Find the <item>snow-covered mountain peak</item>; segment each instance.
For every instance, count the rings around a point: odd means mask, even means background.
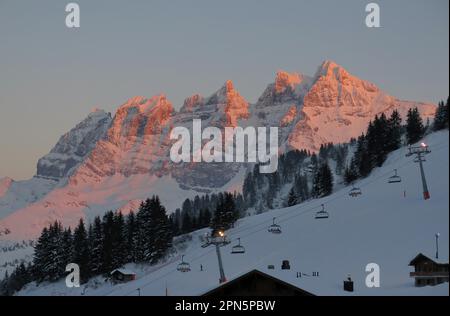
[[[0,197],[1,197],[6,193],[13,182],[14,180],[8,177],[0,177]]]
[[[167,109],[172,107],[172,105],[167,99],[166,94],[160,94],[152,97],[148,98],[141,96],[136,96],[129,99],[124,104],[120,106],[117,112],[124,111],[128,111],[129,108],[134,109],[131,111],[136,111],[140,113],[147,113],[155,109],[161,107]]]
[[[194,94],[194,95],[187,97],[184,101],[183,105],[180,110],[180,112],[184,113],[187,112],[192,112],[199,108],[204,101],[204,98],[199,94]]]
[[[233,94],[237,94],[239,93],[235,90],[233,82],[231,80],[227,80],[222,86],[221,88],[211,95],[208,99],[206,103],[211,104],[226,103],[228,99],[229,98],[233,96]]]
[[[361,81],[360,79],[351,75],[345,68],[338,64],[329,60],[325,60],[319,67],[314,77],[314,82],[321,81],[338,81],[344,83],[350,80],[357,81]]]
[[[220,121],[225,120],[221,123],[226,123],[226,125],[231,126],[236,126],[239,119],[245,119],[249,117],[249,103],[240,94],[236,88],[231,80],[228,80],[218,91],[213,94],[205,101],[205,105],[209,107],[214,107],[216,112],[219,116],[215,118],[215,121],[219,120]]]
[[[326,60],[322,62],[322,63],[319,67],[317,72],[316,75],[323,76],[325,76],[333,74],[333,72],[342,70],[346,71],[345,70],[342,66],[331,60]]]
[[[298,73],[289,73],[285,71],[279,70],[276,75],[275,84],[274,88],[276,93],[282,93],[289,87],[293,90],[295,90],[295,87],[303,81],[303,76]]]

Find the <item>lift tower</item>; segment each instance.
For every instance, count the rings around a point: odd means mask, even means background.
[[[214,245],[216,249],[216,252],[218,260],[219,270],[220,276],[219,283],[223,283],[227,281],[225,276],[222,259],[220,249],[220,247],[229,244],[230,242],[227,238],[225,234],[224,230],[222,230],[214,229],[210,237],[207,237],[207,241],[206,242],[202,247],[204,248],[210,245]]]
[[[425,162],[426,161],[424,156],[430,153],[432,153],[431,152],[428,147],[429,146],[422,142],[420,146],[409,146],[408,148],[409,152],[405,155],[408,157],[414,155],[416,156],[414,160],[414,162],[419,163],[421,177],[423,189],[423,196],[425,200],[429,199],[430,195],[427,184],[423,166],[423,162]]]

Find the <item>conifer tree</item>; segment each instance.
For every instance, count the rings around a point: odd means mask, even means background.
[[[165,255],[167,251],[172,245],[172,232],[171,228],[166,212],[165,208],[160,203],[159,197],[153,196],[150,202],[149,208],[150,208],[151,227],[150,234],[152,240],[151,243],[150,254],[148,260],[151,263],[155,263]]]
[[[293,206],[297,204],[297,197],[296,195],[294,185],[290,190],[289,192],[287,204],[289,206]]]
[[[103,266],[103,232],[101,218],[96,216],[93,223],[90,227],[89,234],[90,256],[90,268],[93,274],[93,275],[97,275],[107,271],[102,270]]]
[[[401,127],[402,120],[400,115],[398,111],[394,110],[391,115],[388,121],[388,141],[387,148],[388,152],[390,152],[398,149],[401,145],[401,139],[402,131],[401,133],[402,125]]]
[[[79,224],[74,230],[73,243],[73,262],[79,265],[80,269],[80,279],[83,283],[90,277],[89,264],[89,255],[90,257],[89,249],[89,245],[87,237],[87,234],[83,219],[80,219]]]
[[[50,259],[49,238],[49,231],[47,227],[45,227],[42,232],[35,245],[34,250],[33,267],[34,265],[34,277],[39,283],[48,279],[48,266],[50,263],[51,257]]]
[[[128,214],[126,222],[126,246],[128,250],[127,251],[127,262],[136,262],[136,252],[137,228],[136,217],[133,211],[132,211]]]
[[[407,123],[406,127],[407,139],[408,144],[413,144],[417,142],[422,138],[425,131],[423,124],[423,122],[419,112],[417,108],[412,108],[414,109],[409,109],[407,116]]]
[[[113,247],[114,247],[113,243],[114,235],[113,237],[114,221],[114,214],[112,211],[108,211],[103,217],[102,226],[102,266],[101,270],[105,273],[111,272],[115,267],[113,263]]]
[[[115,269],[128,262],[125,260],[128,256],[128,250],[125,237],[126,235],[125,225],[125,221],[123,216],[121,212],[116,212],[113,217],[113,225],[111,230],[112,248],[112,256],[111,254],[112,262],[112,269]]]
[[[70,227],[63,230],[60,246],[61,260],[60,259],[61,264],[60,277],[64,276],[66,272],[65,273],[65,268],[68,264],[72,262],[73,250],[73,236]]]
[[[443,101],[439,102],[438,107],[435,114],[433,126],[433,130],[436,131],[444,129],[449,127],[449,112],[448,114],[449,99],[447,99],[447,103],[446,101],[445,105]]]

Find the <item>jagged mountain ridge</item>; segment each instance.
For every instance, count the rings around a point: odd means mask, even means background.
[[[165,95],[159,95],[151,98],[135,97],[122,104],[113,117],[108,113],[97,110],[61,138],[49,154],[39,160],[36,177],[24,186],[43,187],[34,199],[24,201],[8,188],[0,200],[0,225],[10,228],[13,236],[32,236],[37,234],[43,226],[56,219],[61,220],[66,225],[74,225],[81,216],[90,218],[109,209],[120,209],[125,212],[137,206],[140,200],[152,194],[159,194],[163,202],[171,210],[180,205],[183,199],[202,192],[209,192],[213,190],[240,189],[247,165],[235,163],[184,163],[176,165],[170,161],[169,153],[171,142],[168,135],[174,126],[184,126],[192,130],[192,119],[201,118],[203,126],[279,126],[280,152],[292,149],[307,149],[316,152],[322,143],[346,141],[361,134],[375,115],[397,109],[404,116],[410,107],[418,106],[422,115],[427,118],[434,116],[435,106],[430,104],[402,101],[386,94],[373,84],[355,77],[334,62],[325,61],[313,77],[281,71],[277,73],[274,83],[269,85],[255,104],[251,104],[242,97],[230,81],[209,97],[194,95],[186,99],[180,111],[176,111]]]

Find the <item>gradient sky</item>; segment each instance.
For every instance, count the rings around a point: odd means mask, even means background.
[[[150,96],[164,92],[178,109],[184,98],[194,93],[208,95],[218,89],[228,79],[233,80],[236,87],[246,99],[253,103],[272,80],[277,70],[296,71],[312,75],[323,60],[332,59],[357,76],[373,82],[389,93],[403,99],[437,102],[448,96],[449,76],[449,2],[445,0],[414,0],[376,1],[381,7],[381,29],[370,29],[365,26],[365,5],[371,1],[355,0],[317,0],[311,1],[289,0],[163,0],[159,1],[123,0],[78,0],[81,10],[81,29],[68,29],[65,25],[65,5],[71,1],[57,0],[24,1],[20,0],[0,0],[0,176],[9,176],[15,179],[30,178],[35,172],[37,159],[48,152],[61,135],[85,117],[93,107],[99,107],[112,112],[129,97],[136,95]]]

